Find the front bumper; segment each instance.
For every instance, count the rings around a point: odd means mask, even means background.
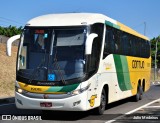
[[[46,110],[69,111],[86,111],[87,109],[87,91],[86,91],[82,93],[77,95],[71,96],[67,98],[59,99],[43,99],[31,98],[23,95],[17,92],[15,94],[15,99],[16,107],[20,109],[29,109]],[[40,103],[46,103],[44,102],[48,103],[46,102],[52,103],[52,107],[42,107],[41,108]]]

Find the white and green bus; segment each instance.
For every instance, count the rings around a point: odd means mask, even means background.
[[[67,13],[63,14],[51,14],[38,17],[31,19],[25,26],[22,34],[11,38],[8,41],[8,53],[10,56],[11,50],[11,45],[14,40],[20,38],[20,41],[17,56],[15,91],[15,101],[17,108],[24,109],[52,110],[75,111],[85,111],[93,109],[99,114],[103,114],[104,111],[107,104],[126,98],[133,96],[136,101],[142,99],[142,94],[149,89],[150,85],[151,55],[150,57],[150,43],[147,38],[119,22],[101,14],[89,13]]]

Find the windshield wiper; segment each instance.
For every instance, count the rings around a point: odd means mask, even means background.
[[[61,80],[64,85],[66,84],[64,77],[64,76],[61,71],[60,68],[59,63],[57,61],[57,46],[55,46],[55,50],[56,48],[55,53],[53,61],[54,60],[53,66],[56,66],[60,76]]]
[[[52,39],[50,52],[49,61],[50,63],[50,58],[53,54],[53,50],[55,47],[56,51],[55,49],[55,54],[53,60],[54,61],[53,64],[54,68],[56,66],[57,69],[63,84],[65,85],[65,80],[62,73],[60,69],[60,67],[57,61],[57,46],[54,47],[55,37],[55,32],[53,29],[52,35],[53,35]],[[49,65],[49,64],[48,63],[48,65]]]
[[[37,68],[33,70],[35,71],[33,71],[31,76],[28,82],[31,83],[35,77],[37,73],[39,70],[40,69],[46,69],[47,71],[47,67],[41,66],[45,63],[46,59],[46,49],[45,52],[44,57],[40,63],[37,67]]]

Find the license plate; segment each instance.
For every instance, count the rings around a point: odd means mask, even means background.
[[[52,103],[50,102],[41,102],[40,105],[42,107],[52,107]]]

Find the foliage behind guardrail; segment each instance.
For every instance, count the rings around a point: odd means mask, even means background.
[[[17,28],[16,26],[11,26],[11,25],[8,27],[1,27],[0,25],[0,35],[5,35],[3,36],[11,37],[18,34],[21,34],[23,28],[22,27],[22,26]]]

